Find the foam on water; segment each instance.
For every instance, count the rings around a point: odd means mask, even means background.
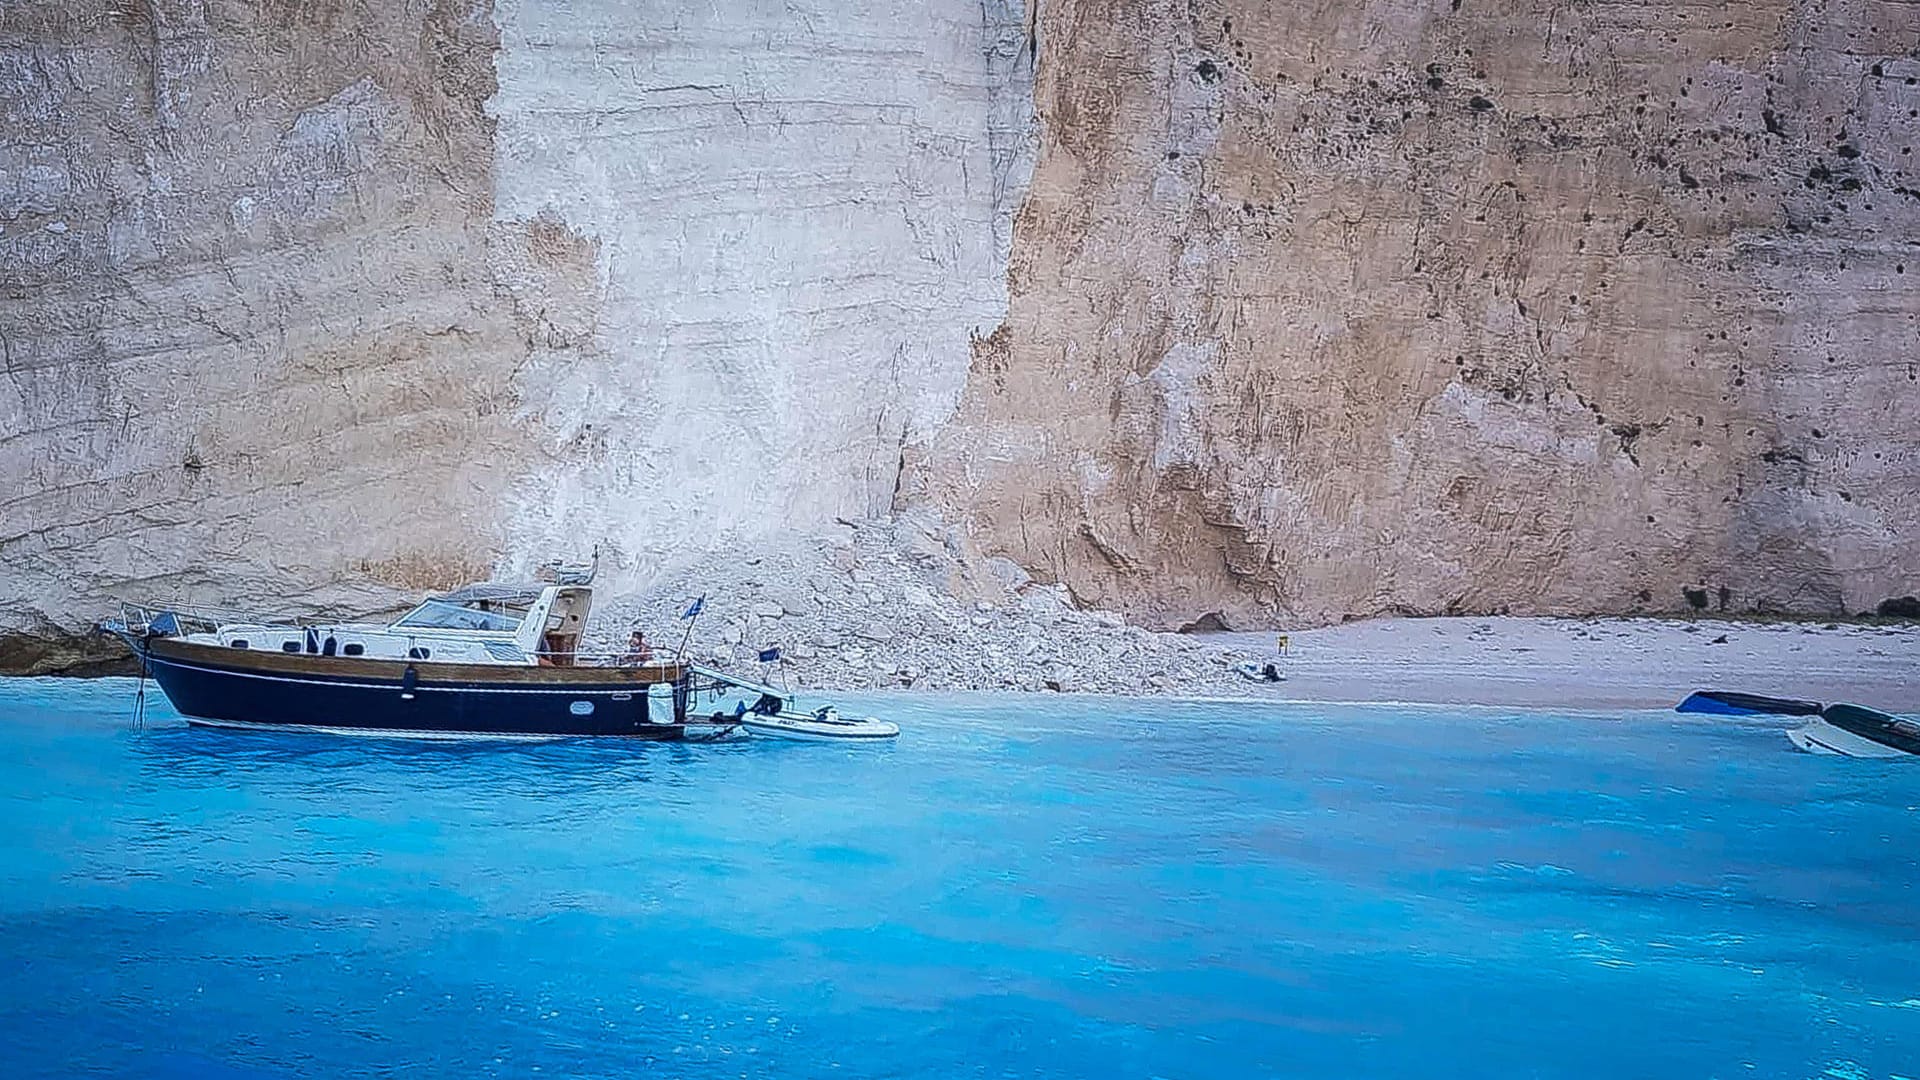
[[[1920,1076],[1920,767],[1798,755],[1773,723],[1655,714],[1552,716],[1510,712],[971,696],[863,699],[906,730],[888,747],[753,741],[688,747],[603,741],[451,745],[186,729],[159,704],[144,735],[127,728],[131,682],[0,681],[0,1074],[16,1076],[746,1076]]]

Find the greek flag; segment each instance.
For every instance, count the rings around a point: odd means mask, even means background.
[[[692,602],[681,615],[681,619],[692,619],[702,612],[704,604],[704,593],[699,598]]]
[[[778,647],[774,647],[760,650],[758,654],[759,661],[763,663],[773,663],[780,659],[781,652]]]

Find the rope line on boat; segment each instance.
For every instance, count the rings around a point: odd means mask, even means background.
[[[132,728],[137,733],[143,733],[146,729],[145,717],[146,697],[146,689],[149,671],[145,641],[140,652],[140,670],[133,712]]]

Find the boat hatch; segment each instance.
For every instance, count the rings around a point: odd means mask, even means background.
[[[563,666],[573,665],[591,606],[591,590],[584,587],[552,588],[534,607],[532,614],[542,616],[542,626],[536,650],[547,663]]]

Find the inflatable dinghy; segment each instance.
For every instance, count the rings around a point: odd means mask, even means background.
[[[769,713],[750,712],[739,718],[740,725],[756,735],[805,740],[873,740],[894,738],[899,734],[899,726],[873,717],[857,718],[844,718],[830,705],[810,713],[784,711]]]
[[[1800,749],[1815,753],[1862,757],[1895,757],[1920,755],[1920,720],[1893,715],[1855,705],[1835,704],[1826,707],[1819,717],[1803,727],[1787,732],[1789,739]]]
[[[1819,716],[1823,706],[1818,702],[1770,697],[1736,692],[1703,690],[1692,693],[1676,707],[1676,712],[1742,716],[1758,715]]]
[[[1284,681],[1286,676],[1275,663],[1270,661],[1263,663],[1246,662],[1236,665],[1235,671],[1243,677],[1255,682],[1274,683]]]

